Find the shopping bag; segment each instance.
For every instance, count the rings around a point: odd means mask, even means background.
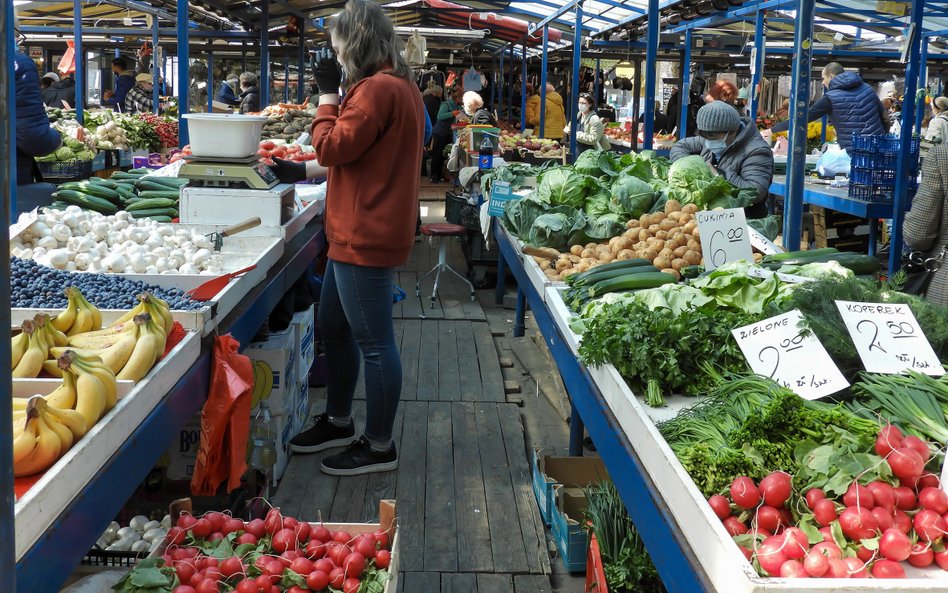
[[[834,177],[837,175],[850,175],[851,159],[847,152],[837,144],[828,144],[826,150],[819,158],[816,165],[817,171],[821,177]]]
[[[67,47],[57,67],[57,70],[62,73],[75,73],[75,56],[74,41],[66,41]]]
[[[251,359],[238,353],[239,342],[229,334],[215,338],[213,350],[212,371],[207,402],[202,409],[200,443],[191,484],[192,494],[202,496],[210,496],[215,494],[222,483],[226,482],[228,493],[238,487],[242,476],[246,472],[247,445],[249,438],[251,400],[253,384],[253,371]]]

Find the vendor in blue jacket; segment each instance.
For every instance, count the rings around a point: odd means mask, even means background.
[[[124,111],[125,98],[129,90],[134,86],[136,73],[128,69],[128,61],[121,57],[117,57],[111,62],[114,79],[114,91],[105,91],[101,105],[112,107],[119,111]]]
[[[17,160],[17,210],[21,212],[43,205],[48,205],[54,187],[49,184],[35,183],[40,180],[34,157],[47,155],[59,148],[62,142],[61,135],[51,127],[40,92],[39,77],[36,66],[32,59],[20,51],[16,51],[14,55],[16,156]]]
[[[823,85],[827,89],[824,95],[810,106],[808,112],[808,122],[813,122],[827,116],[836,130],[838,144],[847,151],[851,148],[853,135],[882,135],[887,133],[889,127],[888,116],[885,108],[873,89],[856,72],[846,72],[841,64],[832,61],[824,67],[822,73]],[[775,125],[769,132],[781,132],[789,129],[789,120]]]

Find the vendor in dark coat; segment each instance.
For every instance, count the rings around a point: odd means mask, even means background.
[[[71,107],[76,108],[76,88],[75,81],[71,75],[60,73],[60,80],[54,82],[42,92],[42,101],[47,106],[61,109],[64,107],[63,100]]]
[[[105,97],[102,101],[102,105],[112,107],[119,111],[123,111],[125,103],[125,98],[129,91],[135,84],[135,71],[129,70],[127,60],[121,57],[117,57],[111,62],[114,79],[114,91],[105,91]]]
[[[258,86],[256,75],[250,72],[245,72],[240,75],[239,79],[241,91],[240,98],[240,114],[252,113],[260,112],[260,92]]]
[[[27,198],[29,193],[28,189],[36,180],[33,172],[38,171],[33,157],[48,155],[60,147],[62,140],[59,132],[51,128],[40,93],[39,78],[36,66],[31,58],[17,50],[14,55],[16,142],[18,210],[23,211],[25,206],[31,205]],[[52,186],[45,183],[41,193],[51,196]],[[48,200],[39,199],[35,205],[48,204]]]

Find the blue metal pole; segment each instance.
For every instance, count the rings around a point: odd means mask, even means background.
[[[766,11],[760,10],[756,13],[755,28],[755,36],[754,38],[755,50],[754,60],[752,65],[753,71],[751,87],[750,114],[752,123],[756,121],[760,99],[760,86],[763,75],[766,40],[765,24],[766,18]]]
[[[213,112],[213,102],[215,94],[213,71],[213,52],[209,52],[207,59],[207,69],[208,73],[206,82],[207,86],[207,104],[206,108],[208,114]]]
[[[595,63],[595,67],[593,89],[593,94],[595,101],[594,109],[599,107],[600,75],[601,63],[601,59],[597,58]]]
[[[801,238],[807,130],[807,118],[812,60],[813,25],[816,0],[800,0],[797,15],[797,25],[794,38],[794,56],[792,70],[789,140],[790,146],[787,180],[787,190],[784,207],[784,247],[791,251],[799,250]]]
[[[83,110],[84,103],[85,71],[85,63],[82,42],[82,0],[74,0],[73,4],[74,16],[74,32],[75,68],[75,99],[76,119],[81,125],[84,121]]]
[[[270,101],[269,51],[269,18],[270,0],[266,0],[262,3],[261,28],[260,74],[260,88],[261,108],[269,105]]]
[[[299,27],[298,67],[297,94],[297,103],[302,104],[304,100],[304,88],[305,80],[306,58],[305,37],[304,35],[305,21],[301,19]]]
[[[571,88],[570,133],[569,154],[575,159],[577,155],[578,109],[580,67],[582,50],[581,41],[582,22],[583,16],[582,4],[578,3],[575,9],[575,25],[573,41],[572,81]]]
[[[924,39],[921,44],[921,54],[919,66],[918,85],[918,89],[925,89],[926,93],[920,96],[917,105],[917,110],[915,118],[915,133],[922,134],[922,123],[925,113],[926,97],[928,96],[927,71],[928,47],[928,40]],[[905,99],[908,100],[908,94]]]
[[[645,91],[644,128],[643,149],[650,150],[653,146],[655,95],[658,69],[657,56],[660,25],[659,12],[659,0],[649,0],[647,13],[648,23],[646,45],[646,62],[648,66],[646,70]]]
[[[289,61],[285,59],[284,64],[284,103],[289,103]],[[261,108],[263,107],[261,104]]]
[[[12,452],[12,438],[6,436],[0,439],[0,591],[16,592],[16,571],[13,457]],[[15,85],[12,67],[4,67],[0,73],[0,105],[4,106],[6,115],[0,119],[0,138],[6,138],[8,157],[0,165],[0,227],[8,228],[16,209],[16,169],[14,151],[16,137],[15,130]],[[12,2],[3,3],[0,13],[0,63],[13,65],[15,49],[15,16]],[[0,425],[7,427],[12,426],[11,370],[4,366],[0,369],[2,390],[0,397]],[[5,281],[0,288],[0,321],[4,327],[11,326],[9,283]],[[10,257],[1,257],[0,262],[0,276],[10,278]],[[0,253],[9,254],[9,241],[7,233],[0,233]],[[10,346],[6,340],[0,340],[0,356],[4,361],[10,354]]]
[[[903,224],[905,213],[910,204],[909,183],[915,173],[917,156],[912,155],[911,145],[915,105],[914,98],[917,90],[919,77],[919,64],[921,60],[921,46],[924,0],[912,0],[912,9],[909,26],[912,33],[909,43],[909,55],[906,73],[900,137],[900,150],[898,156],[893,201],[892,223],[889,253],[889,274],[895,273],[900,268],[903,240]]]
[[[514,46],[512,43],[509,48],[508,71],[507,103],[507,114],[506,118],[508,123],[512,120],[513,106],[513,93],[515,82],[515,75],[514,77],[515,67],[514,61],[515,51]]]
[[[492,86],[492,101],[494,110],[500,115],[501,114],[503,93],[502,84],[504,68],[504,52],[502,51],[499,56],[499,67],[495,72],[492,79],[494,83]]]
[[[539,125],[535,135],[540,138],[545,138],[546,85],[547,81],[548,55],[548,26],[544,26],[542,33],[542,46],[540,91]]]
[[[160,71],[157,59],[158,54],[159,22],[157,17],[153,17],[152,24],[152,61],[151,59],[152,71],[153,89],[152,93],[153,103],[153,111],[157,114],[160,108],[159,101],[159,75]],[[119,110],[125,109],[122,105]]]
[[[678,136],[680,140],[686,138],[687,128],[688,110],[690,93],[691,71],[692,30],[688,29],[685,33],[682,81],[679,93],[680,95],[680,114],[678,128]]]
[[[526,45],[525,43],[521,45],[522,51],[522,59],[521,66],[522,70],[521,93],[521,127],[520,125],[521,134],[526,128],[526,104],[527,100],[526,93],[527,65],[527,54]]]
[[[177,9],[177,43],[178,75],[177,85],[179,124],[179,146],[183,147],[189,143],[189,137],[187,127],[187,120],[182,116],[189,112],[189,86],[190,82],[189,65],[189,30],[188,26],[189,0],[178,0]]]

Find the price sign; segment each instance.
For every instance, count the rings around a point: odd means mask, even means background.
[[[807,277],[773,272],[764,268],[759,268],[753,267],[747,270],[747,275],[753,277],[764,279],[767,279],[775,274],[779,280],[786,283],[791,283],[795,284],[800,283],[805,283],[815,281],[815,279]]]
[[[701,237],[701,244],[705,262],[705,269],[709,272],[726,263],[743,259],[753,262],[753,255],[749,238],[745,215],[742,207],[724,210],[706,211],[700,211],[695,214]]]
[[[38,207],[30,212],[20,214],[16,223],[9,226],[9,238],[12,239],[20,235],[23,231],[31,226],[38,218]]]
[[[752,247],[756,249],[762,254],[769,255],[781,253],[782,251],[777,245],[749,225],[747,229],[748,231],[750,240]]]
[[[509,183],[502,181],[494,181],[491,185],[491,193],[488,214],[491,216],[503,216],[507,203],[516,197],[513,194]]]
[[[866,370],[870,372],[897,374],[907,370],[912,370],[934,376],[944,375],[944,369],[909,307],[903,304],[884,304],[835,301]]]
[[[802,336],[800,324],[803,318],[799,310],[795,310],[757,323],[731,330],[752,370],[756,373],[770,378],[806,399],[817,399],[837,392],[850,386],[817,338],[812,334]]]

